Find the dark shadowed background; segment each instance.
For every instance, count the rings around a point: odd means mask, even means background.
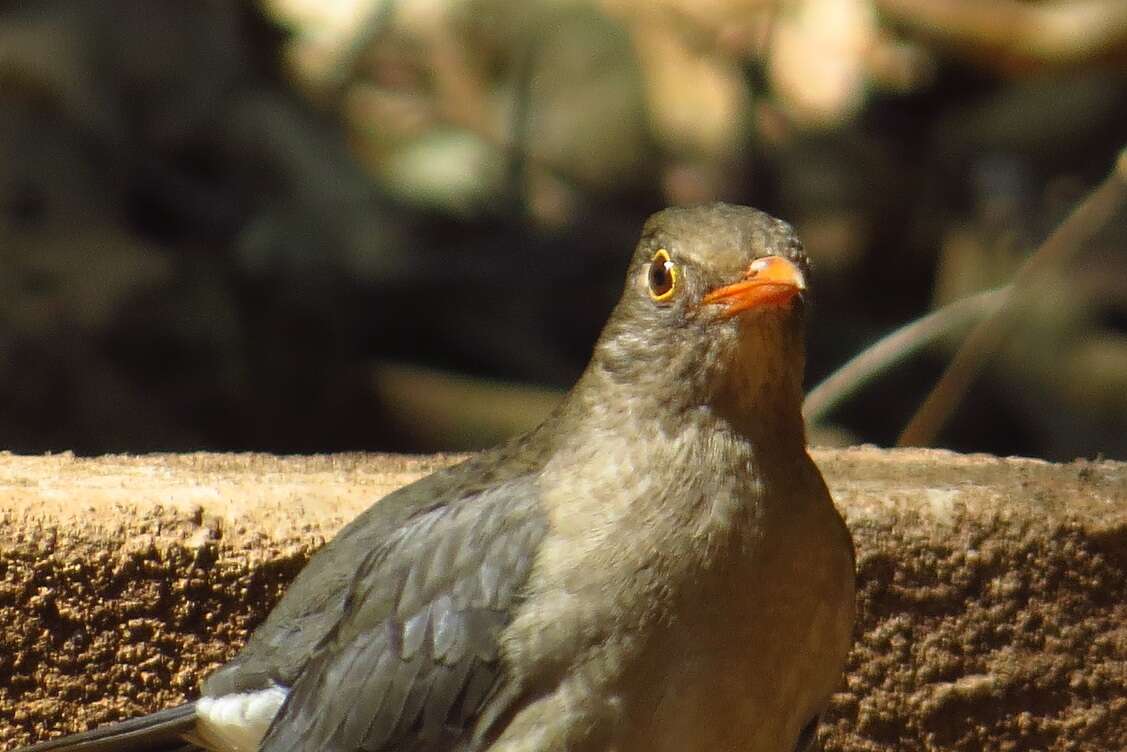
[[[757,206],[795,223],[815,262],[808,381],[816,383],[886,332],[967,295],[1003,284],[1110,171],[1127,137],[1127,5],[1117,0],[980,3],[976,0],[606,0],[600,3],[480,0],[207,1],[0,2],[0,449],[89,453],[200,449],[305,452],[362,449],[424,450],[479,447],[535,422],[578,374],[622,283],[624,267],[644,217],[666,204],[723,199]],[[1062,263],[1048,269],[934,443],[957,449],[1061,459],[1099,455],[1127,459],[1127,212],[1120,206]],[[816,441],[893,443],[959,346],[965,325],[870,381],[812,428]]]

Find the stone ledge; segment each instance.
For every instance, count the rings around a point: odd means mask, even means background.
[[[857,449],[814,453],[857,540],[861,621],[844,688],[835,698],[821,735],[827,750],[928,749],[1127,750],[1127,464],[1106,462],[1063,465],[934,451]],[[198,678],[230,656],[314,550],[346,520],[384,493],[456,458],[358,455],[301,458],[203,455],[86,458],[0,456],[0,749],[174,704],[194,695]]]

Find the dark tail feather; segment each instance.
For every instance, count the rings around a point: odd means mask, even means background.
[[[184,735],[191,733],[195,726],[196,716],[194,703],[189,703],[144,716],[108,725],[86,732],[51,740],[16,750],[14,752],[179,752],[198,748],[184,740]]]

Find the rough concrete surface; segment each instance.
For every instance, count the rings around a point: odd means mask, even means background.
[[[858,449],[815,453],[858,544],[860,622],[847,676],[820,731],[825,750],[1127,750],[1127,463],[1081,462],[1065,465],[922,450]],[[186,455],[76,459],[70,456],[21,457],[0,456],[0,749],[172,705],[192,697],[200,677],[232,654],[315,548],[354,514],[389,490],[454,459],[363,455],[299,458],[252,455]]]

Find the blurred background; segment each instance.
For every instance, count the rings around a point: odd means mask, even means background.
[[[644,217],[665,205],[723,199],[760,207],[795,224],[815,263],[808,384],[814,385],[883,335],[956,300],[1004,284],[1109,173],[1127,139],[1127,4],[1120,0],[333,0],[104,0],[0,1],[0,447],[20,452],[437,450],[481,447],[537,422],[577,376],[622,285],[624,268]],[[957,449],[1068,460],[1079,456],[1127,458],[1127,210],[1120,204],[1093,225],[1062,263],[1042,265],[1036,295],[1028,295],[933,443]],[[893,443],[955,353],[974,315],[910,357],[870,377],[811,427],[818,443]]]

